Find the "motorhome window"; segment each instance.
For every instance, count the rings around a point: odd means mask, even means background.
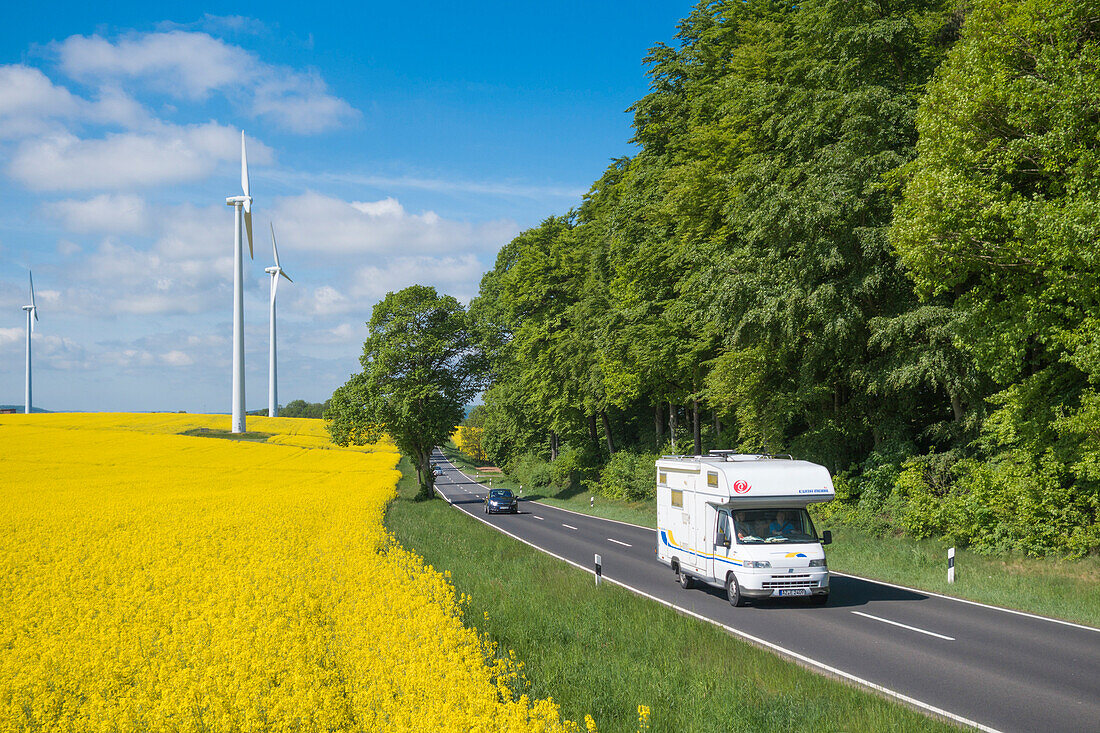
[[[729,514],[724,511],[720,511],[718,515],[716,537],[724,535],[726,537],[730,537],[730,521]]]
[[[804,543],[817,541],[816,531],[807,512],[801,508],[775,508],[742,510],[731,512],[737,539],[739,544],[763,544]]]
[[[683,508],[683,492],[679,490],[671,490],[671,506]]]
[[[708,487],[717,488],[718,486],[718,474],[714,472],[708,472],[707,477],[707,483]]]
[[[662,486],[667,485],[667,473],[663,472],[658,472],[658,484]]]

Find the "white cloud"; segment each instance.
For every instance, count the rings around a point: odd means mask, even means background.
[[[283,128],[299,134],[312,134],[336,127],[357,116],[357,111],[344,100],[329,94],[326,84],[316,72],[302,73],[275,74],[255,81],[255,93],[253,101],[253,112],[256,116],[267,117]]]
[[[279,292],[291,317],[356,313],[366,320],[376,299],[412,283],[430,284],[465,301],[475,293],[485,266],[479,255],[489,256],[515,232],[512,222],[470,223],[446,219],[431,212],[411,214],[394,198],[365,202],[351,202],[313,194],[276,201],[269,217],[279,224],[280,257],[296,283]],[[229,309],[232,278],[232,210],[222,205],[168,207],[155,213],[141,197],[106,193],[86,200],[65,200],[55,204],[57,216],[71,231],[108,234],[82,254],[73,244],[64,249],[72,255],[66,261],[65,282],[74,283],[65,293],[64,311],[148,315],[191,315]],[[268,279],[261,271],[267,260],[265,223],[256,223],[257,258],[246,277],[246,296],[267,299]]]
[[[78,113],[83,102],[63,87],[55,85],[40,70],[22,65],[0,65],[0,138],[15,138],[52,131],[56,132],[62,129],[54,119],[67,117]]]
[[[13,117],[22,115],[51,116],[69,115],[75,112],[79,106],[79,100],[63,87],[57,86],[40,70],[23,65],[0,65],[0,116]]]
[[[120,233],[134,233],[143,231],[149,225],[145,202],[141,197],[130,195],[115,195],[103,194],[87,200],[64,200],[47,204],[46,209],[51,215],[61,220],[67,230],[80,233],[97,232]]]
[[[85,122],[120,125],[128,128],[149,127],[155,121],[143,106],[116,86],[104,86],[98,90],[96,99],[90,100],[74,94],[64,87],[56,84],[38,69],[22,65],[10,65],[0,65],[0,139],[14,139],[62,134],[66,129],[63,122]]]
[[[35,294],[35,305],[41,308],[45,304],[47,307],[58,304],[61,300],[61,292],[57,290],[46,290],[36,289]]]
[[[440,257],[425,256],[396,258],[382,265],[373,265],[361,268],[356,271],[350,293],[355,298],[370,301],[380,300],[389,292],[394,292],[413,284],[433,285],[442,292],[453,295],[461,300],[469,300],[478,288],[484,267],[474,254],[465,254],[460,256]]]
[[[25,327],[23,328],[0,328],[0,351],[4,350],[12,344],[21,343],[25,342]]]
[[[430,211],[411,215],[393,197],[373,202],[350,202],[311,192],[299,196],[277,200],[276,206],[280,228],[280,242],[285,238],[289,252],[291,246],[331,254],[393,254],[450,253],[463,250],[494,251],[518,233],[518,226],[512,221],[500,220],[474,224],[467,222],[445,219]]]
[[[423,191],[480,195],[543,200],[550,198],[560,198],[574,201],[583,197],[588,189],[584,187],[574,187],[552,184],[539,185],[514,181],[485,181],[407,176],[388,176],[325,172],[317,173],[298,171],[272,171],[271,176],[285,185],[302,186],[341,184],[347,186],[357,186],[387,189],[409,189]]]
[[[163,364],[176,367],[187,366],[194,364],[194,359],[183,351],[177,350],[172,350],[161,355],[160,360]]]
[[[61,370],[87,369],[89,365],[84,346],[69,338],[45,332],[40,328],[36,328],[33,338],[33,364],[36,371],[41,368]],[[24,328],[0,328],[0,352],[9,354],[22,353],[25,348],[26,333]],[[19,370],[22,375],[23,367],[21,363]]]
[[[356,305],[346,296],[330,285],[323,285],[300,297],[296,305],[296,309],[312,315],[329,315],[343,313],[352,309]]]
[[[240,131],[234,128],[211,122],[205,124],[185,126],[159,125],[155,131],[139,133],[114,133],[100,139],[81,139],[70,133],[63,133],[25,142],[19,146],[8,167],[9,175],[35,190],[122,189],[201,179],[211,174],[220,162],[238,160],[240,155]],[[270,163],[273,157],[271,149],[256,141],[249,141],[249,159],[260,164]]]
[[[253,55],[238,47],[227,44],[204,33],[172,31],[152,34],[134,34],[112,42],[97,35],[88,37],[75,35],[55,45],[62,70],[70,77],[85,82],[94,82],[101,79],[141,78],[158,91],[177,97],[203,98],[213,89],[229,87],[242,75],[246,77],[253,75],[256,61]]]
[[[71,77],[89,83],[126,80],[140,81],[152,90],[172,97],[193,100],[204,100],[213,92],[221,92],[232,102],[244,101],[245,106],[254,117],[266,117],[291,132],[308,134],[340,126],[359,114],[344,100],[331,94],[319,73],[265,63],[252,53],[202,32],[171,30],[164,32],[131,34],[112,41],[100,36],[74,36],[54,45],[63,71]],[[244,28],[249,26],[246,18],[232,24]]]

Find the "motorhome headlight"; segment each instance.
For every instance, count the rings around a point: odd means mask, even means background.
[[[821,558],[819,559],[812,559],[809,563],[809,567],[827,567],[826,558]]]
[[[762,560],[747,560],[743,562],[743,567],[750,568],[770,568],[771,566],[770,561]]]

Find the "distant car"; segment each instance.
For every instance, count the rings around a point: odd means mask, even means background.
[[[443,474],[442,470],[437,466],[433,466],[433,475],[436,476],[442,476]]]
[[[484,510],[486,514],[503,512],[514,513],[518,513],[518,504],[517,499],[510,489],[491,489],[486,497]]]

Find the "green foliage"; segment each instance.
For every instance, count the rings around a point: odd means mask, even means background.
[[[550,485],[558,489],[567,488],[579,484],[586,472],[583,452],[570,448],[562,452],[550,465],[551,476]]]
[[[434,477],[428,463],[433,448],[446,442],[465,415],[465,405],[479,389],[485,368],[480,352],[474,346],[463,307],[453,297],[437,294],[434,288],[416,285],[389,295],[374,307],[360,361],[364,370],[335,391],[325,416],[332,440],[340,445],[371,443],[385,433],[414,461],[420,479],[420,498],[432,498]]]
[[[1053,554],[1081,557],[1100,544],[1100,530],[1093,521],[1100,507],[1100,495],[1074,487],[1062,464],[1050,451],[1037,456],[1021,448],[999,456],[995,462],[983,462],[970,459],[959,461],[946,476],[935,470],[927,460],[914,459],[906,463],[897,483],[899,492],[907,500],[899,525],[916,538],[940,536],[984,554],[995,554],[1013,551],[1034,556]]]
[[[592,480],[609,496],[630,496],[640,490],[644,451],[701,452],[711,447],[789,453],[825,464],[837,476],[838,502],[824,512],[876,534],[942,535],[982,551],[1079,554],[1100,548],[1096,497],[1100,487],[1100,363],[1100,115],[1100,1],[908,0],[880,3],[705,0],[680,23],[676,45],[657,45],[646,58],[651,90],[633,105],[636,155],[611,162],[577,209],[524,232],[503,248],[470,308],[473,331],[493,365],[481,420],[486,451],[499,466],[549,463],[556,481]]]
[[[298,399],[290,402],[278,410],[279,417],[310,418],[321,419],[329,405],[329,401],[322,403],[309,403],[304,400]]]
[[[551,464],[543,459],[532,454],[527,453],[520,456],[508,467],[510,476],[519,484],[532,490],[549,486],[554,478]]]
[[[654,462],[658,458],[658,454],[627,452],[623,451],[613,455],[600,473],[596,488],[604,497],[633,501],[654,498],[656,490],[656,478]]]

